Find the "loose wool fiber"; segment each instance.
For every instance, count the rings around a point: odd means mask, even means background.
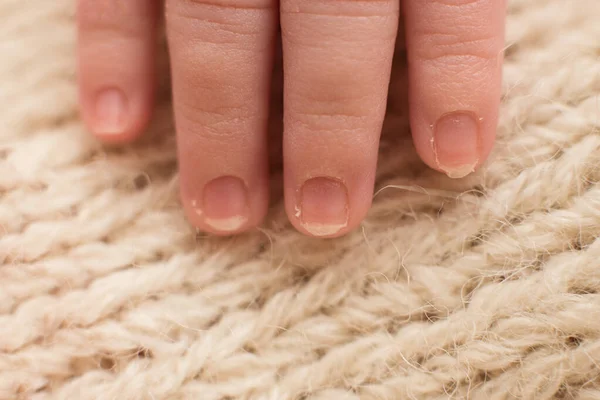
[[[160,56],[162,75],[159,108],[145,139],[124,149],[103,146],[85,131],[77,111],[74,0],[0,0],[0,399],[184,400],[517,399],[600,399],[600,0],[513,0],[509,2],[503,98],[497,145],[489,163],[475,175],[455,181],[425,167],[413,152],[406,115],[406,73],[402,51],[398,51],[382,143],[374,205],[366,221],[354,233],[337,240],[308,239],[292,229],[285,216],[281,199],[281,162],[273,158],[273,208],[261,228],[234,238],[215,238],[196,232],[186,223],[178,198],[177,170],[166,57]],[[280,74],[275,80],[272,132],[281,130]]]

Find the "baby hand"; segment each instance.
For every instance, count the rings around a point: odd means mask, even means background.
[[[409,71],[410,123],[416,150],[426,164],[455,178],[465,176],[481,165],[493,147],[500,96],[502,51],[504,46],[505,0],[401,0],[330,0],[166,0],[165,9],[171,64],[182,200],[189,220],[200,229],[217,234],[236,234],[258,225],[265,216],[268,206],[267,128],[271,74],[277,35],[281,35],[284,63],[284,122],[283,143],[285,202],[289,219],[298,230],[312,236],[333,237],[344,234],[358,226],[371,205],[379,138],[386,105],[391,66],[399,22],[400,8],[404,17]],[[149,121],[153,106],[157,26],[162,6],[158,0],[78,0],[80,93],[83,117],[92,132],[108,142],[126,142],[138,136]]]

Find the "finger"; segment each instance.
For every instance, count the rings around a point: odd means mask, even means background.
[[[141,133],[150,119],[154,98],[154,81],[155,71],[154,60],[157,22],[159,13],[157,0],[78,0],[78,67],[80,99],[83,118],[90,130],[104,140],[112,142],[130,141]]]
[[[324,2],[319,0],[281,0],[281,21],[284,59],[284,143],[286,207],[291,220],[298,229],[310,235],[329,237],[342,235],[357,226],[365,215],[371,204],[379,138],[386,105],[391,63],[398,23],[398,0]]]
[[[438,1],[404,0],[404,7],[410,80],[409,87],[411,125],[415,146],[422,159],[430,166],[456,178],[463,177],[472,172],[486,160],[494,144],[501,92],[501,69],[504,38],[505,0],[448,0]]]
[[[271,0],[168,0],[166,15],[172,66],[174,107],[178,139],[181,194],[190,221],[200,229],[217,234],[231,234],[240,232],[260,223],[268,207],[267,128],[270,77],[277,21],[276,2]]]

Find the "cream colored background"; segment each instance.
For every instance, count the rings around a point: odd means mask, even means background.
[[[600,399],[600,161],[600,3],[596,0],[511,0],[500,136],[493,163],[473,177],[456,182],[423,168],[410,147],[404,108],[402,64],[396,66],[374,208],[361,229],[344,239],[325,242],[307,239],[290,229],[283,213],[275,175],[274,208],[265,227],[242,237],[221,240],[194,234],[185,221],[177,201],[176,163],[166,81],[160,110],[147,141],[125,149],[105,149],[86,134],[77,116],[74,59],[73,0],[0,0],[0,399],[457,399]]]

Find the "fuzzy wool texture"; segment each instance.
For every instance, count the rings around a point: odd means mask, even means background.
[[[600,3],[596,0],[510,0],[503,97],[497,147],[488,165],[472,176],[456,181],[423,166],[412,149],[406,115],[406,77],[402,52],[396,57],[373,208],[361,228],[344,238],[327,241],[307,238],[292,229],[285,216],[281,199],[281,174],[273,174],[273,208],[264,226],[240,237],[218,238],[196,233],[187,223],[178,200],[177,170],[168,80],[162,79],[158,112],[145,140],[122,149],[103,146],[85,131],[77,111],[74,0],[0,0],[0,394],[0,399],[232,400],[469,399],[600,399]],[[275,85],[273,132],[280,130],[280,85]]]

